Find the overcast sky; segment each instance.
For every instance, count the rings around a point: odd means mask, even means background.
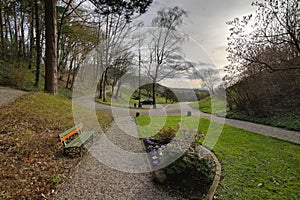
[[[145,14],[142,18],[146,23],[151,21],[152,18],[156,16],[156,12],[162,8],[178,6],[184,9],[188,13],[188,17],[185,21],[181,29],[181,31],[189,35],[193,39],[189,43],[189,49],[193,48],[193,53],[201,48],[210,59],[213,64],[221,68],[228,64],[226,57],[227,55],[226,51],[227,39],[229,35],[229,27],[226,22],[236,17],[240,17],[254,12],[254,7],[250,6],[253,0],[154,0],[154,2],[151,6],[149,12]],[[198,61],[207,62],[206,58],[202,54],[198,57]],[[203,60],[199,58],[203,56]]]
[[[178,6],[182,8],[188,13],[188,17],[184,20],[184,24],[180,29],[180,31],[188,35],[190,39],[183,46],[184,56],[186,60],[197,64],[197,69],[206,68],[213,66],[214,69],[219,69],[219,81],[223,78],[225,74],[223,68],[230,63],[226,60],[227,54],[226,50],[227,44],[227,38],[230,36],[229,27],[226,22],[235,18],[236,17],[241,17],[255,12],[255,7],[251,6],[252,0],[154,0],[148,12],[142,16],[139,20],[142,20],[146,25],[150,26],[151,20],[157,15],[157,11],[163,8],[171,8],[175,6]],[[160,83],[169,87],[194,87],[196,88],[203,87],[202,83],[199,79],[193,81],[181,78],[166,79]]]

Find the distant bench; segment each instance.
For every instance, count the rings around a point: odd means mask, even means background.
[[[93,136],[94,132],[95,131],[82,131],[83,127],[83,124],[81,123],[79,124],[78,124],[64,132],[60,134],[59,135],[60,141],[63,143],[64,147],[64,152],[62,153],[66,154],[66,149],[71,148],[80,148],[80,156],[82,156],[82,151],[84,143]]]

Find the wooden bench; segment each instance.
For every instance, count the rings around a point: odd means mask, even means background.
[[[81,123],[79,124],[78,124],[64,132],[60,134],[59,133],[59,138],[62,143],[63,143],[64,147],[64,154],[66,154],[66,149],[71,148],[80,148],[80,156],[82,156],[82,152],[83,146],[86,141],[93,136],[94,132],[95,131],[82,131],[83,127],[83,124]]]

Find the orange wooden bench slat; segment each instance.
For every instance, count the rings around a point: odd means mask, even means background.
[[[80,126],[71,132],[69,133],[65,136],[61,138],[60,139],[62,143],[64,141],[76,133],[84,127],[82,125]]]

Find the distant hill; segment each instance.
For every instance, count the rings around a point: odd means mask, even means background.
[[[207,90],[184,88],[169,88],[160,84],[156,84],[156,89],[157,87],[156,93],[157,97],[162,97],[170,99],[172,101],[191,101],[191,102],[199,100],[209,96],[209,92]],[[152,94],[152,84],[146,84],[141,87],[141,93],[142,97],[146,97],[151,98]],[[138,98],[138,90],[136,90],[134,94],[135,98]]]

